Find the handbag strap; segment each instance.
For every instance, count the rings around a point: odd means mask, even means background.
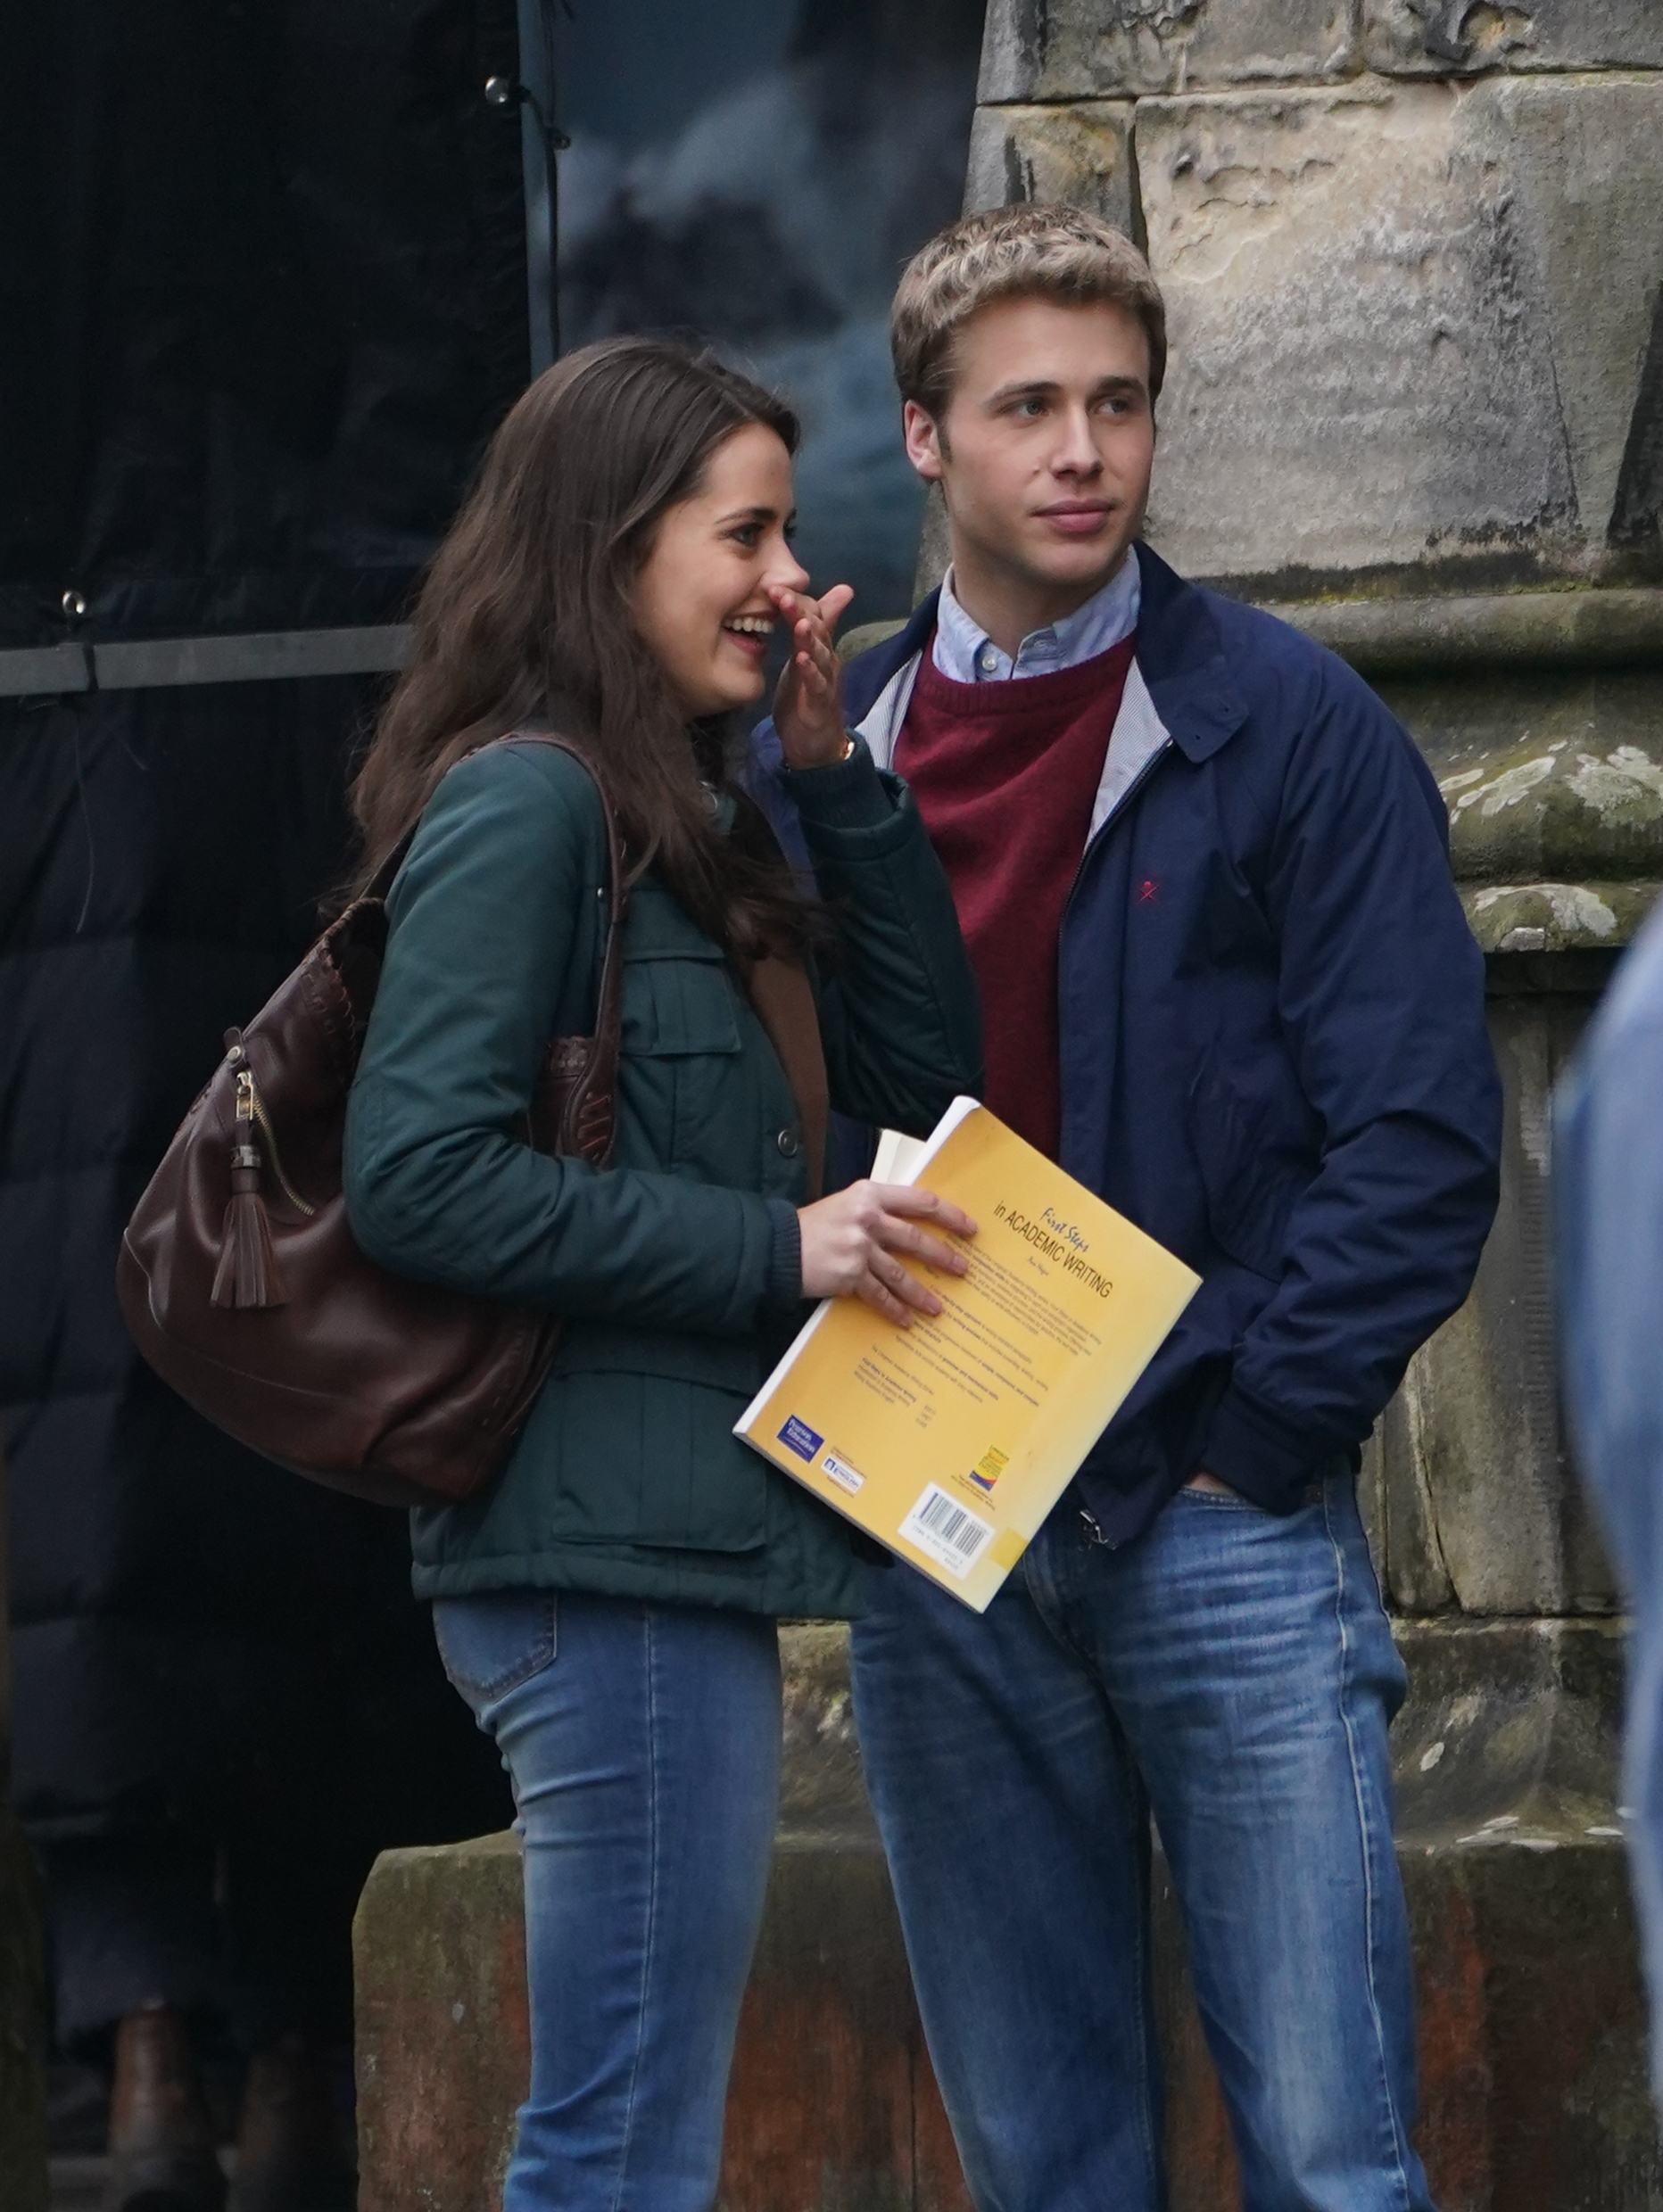
[[[608,927],[601,954],[595,1026],[595,1038],[610,1046],[610,1063],[615,1081],[621,1024],[620,1006],[623,924],[627,912],[628,892],[626,863],[616,813],[599,769],[583,749],[550,730],[533,727],[511,732],[493,743],[536,742],[563,752],[586,772],[599,796],[606,828],[608,852]]]
[[[602,1166],[608,1162],[616,1133],[616,1103],[621,1046],[621,989],[623,934],[628,898],[626,863],[615,812],[599,769],[583,749],[550,730],[534,726],[509,733],[493,743],[536,742],[563,752],[586,772],[600,801],[608,843],[608,923],[601,952],[593,1031],[588,1037],[559,1036],[551,1041],[547,1072],[558,1100],[557,1125],[548,1130],[545,1148]]]

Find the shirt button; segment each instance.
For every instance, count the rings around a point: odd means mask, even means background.
[[[800,1141],[795,1130],[786,1127],[779,1131],[776,1139],[777,1149],[782,1155],[789,1159],[796,1157],[800,1150]]]
[[[982,648],[978,656],[978,665],[983,673],[990,675],[997,670],[998,657],[997,648],[989,643]]]

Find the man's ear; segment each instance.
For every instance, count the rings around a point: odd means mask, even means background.
[[[903,416],[904,443],[908,459],[917,475],[927,483],[939,483],[943,475],[942,457],[945,444],[935,419],[918,403],[910,400],[904,402]]]

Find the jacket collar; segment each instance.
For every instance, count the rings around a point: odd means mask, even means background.
[[[856,658],[846,673],[846,712],[851,728],[863,729],[881,698],[898,675],[911,669],[934,630],[939,597],[939,589],[929,592],[898,633]]]
[[[1233,736],[1247,718],[1248,707],[1231,671],[1207,594],[1183,580],[1141,541],[1136,548],[1143,586],[1136,656],[1154,711],[1181,752],[1194,763],[1208,759]]]
[[[1135,752],[1134,772],[1161,740],[1169,739],[1194,763],[1206,760],[1221,748],[1246,721],[1248,707],[1231,671],[1208,594],[1183,580],[1141,541],[1135,549],[1140,569],[1141,600],[1136,655],[1117,730],[1121,760],[1110,759],[1094,813],[1094,830],[1119,801],[1120,768]],[[848,673],[848,711],[851,726],[859,730],[881,766],[889,767],[922,655],[935,626],[939,592],[931,592],[897,634],[856,661]]]
[[[1181,578],[1141,541],[1134,548],[1140,569],[1141,598],[1136,660],[1154,714],[1188,759],[1201,762],[1220,749],[1246,720],[1248,709],[1228,661],[1207,594]],[[896,635],[858,659],[848,672],[848,711],[851,726],[863,727],[883,706],[867,737],[887,741],[898,727],[910,691],[910,676],[936,623],[939,592],[931,592]],[[888,762],[888,744],[884,741],[880,757]]]
[[[856,664],[848,690],[849,718],[881,769],[889,769],[920,666],[929,645],[935,618],[934,594],[898,634]],[[1136,657],[1128,671],[1123,693],[1094,802],[1087,835],[1088,846],[1137,787],[1155,758],[1174,740],[1154,705]]]

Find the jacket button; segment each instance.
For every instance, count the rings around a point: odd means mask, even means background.
[[[795,1130],[788,1127],[781,1129],[776,1137],[777,1149],[782,1155],[789,1159],[796,1157],[800,1150],[800,1141]]]

